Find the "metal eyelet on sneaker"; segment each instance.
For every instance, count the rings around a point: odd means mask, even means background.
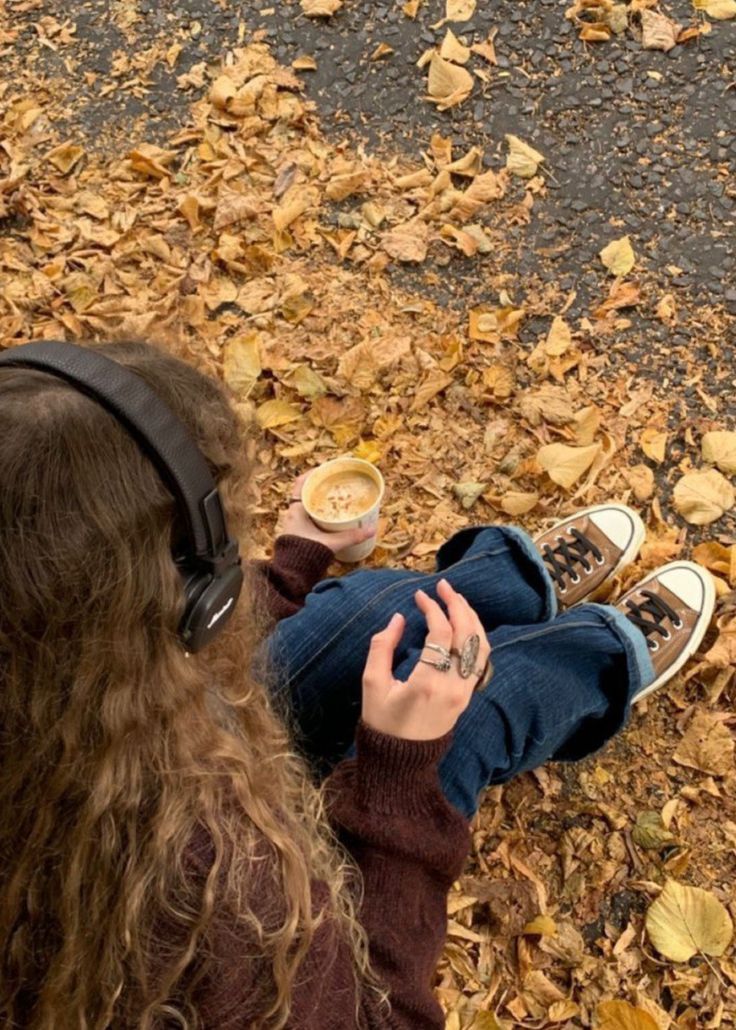
[[[603,566],[605,563],[605,557],[601,557],[600,559],[596,558],[595,561],[597,566]]]
[[[683,620],[679,619],[678,620],[673,622],[673,627],[677,630],[682,629],[684,624]]]
[[[670,640],[672,635],[667,631],[665,631],[663,639],[664,641],[668,641]]]
[[[654,641],[650,641],[648,646],[650,650],[653,654],[659,650],[659,645],[658,643]]]
[[[574,575],[576,576],[571,576],[571,582],[576,585],[580,583],[580,576],[578,575]]]

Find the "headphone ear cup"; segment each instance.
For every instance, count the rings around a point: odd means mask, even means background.
[[[243,571],[240,563],[223,569],[220,575],[213,576],[210,572],[194,571],[184,571],[185,610],[179,628],[179,634],[187,650],[195,654],[212,641],[229,621],[241,592],[243,583]]]

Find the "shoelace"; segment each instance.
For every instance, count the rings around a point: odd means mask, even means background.
[[[605,560],[601,551],[590,539],[577,529],[573,528],[569,530],[569,535],[573,538],[572,542],[562,537],[558,537],[558,544],[553,548],[548,543],[544,545],[541,552],[543,560],[547,563],[551,577],[556,583],[560,592],[564,593],[567,589],[566,578],[569,577],[572,583],[576,584],[580,582],[580,577],[577,571],[577,565],[581,565],[587,574],[593,570],[587,555],[592,555],[598,565],[602,565]]]
[[[626,617],[644,633],[650,650],[656,651],[660,644],[652,638],[652,634],[660,634],[665,641],[670,639],[672,633],[662,624],[665,619],[670,621],[675,629],[681,629],[683,624],[674,609],[658,595],[648,590],[640,590],[641,595],[648,599],[641,604],[631,600],[626,601],[626,606],[629,610]]]

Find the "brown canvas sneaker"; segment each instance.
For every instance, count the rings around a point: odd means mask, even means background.
[[[554,583],[557,597],[560,607],[567,608],[582,601],[619,570],[634,560],[645,538],[645,527],[637,513],[624,505],[606,504],[583,509],[575,515],[558,523],[535,539],[535,544]]]
[[[632,700],[640,700],[660,687],[675,675],[695,652],[703,639],[715,608],[715,587],[710,574],[694,562],[678,561],[661,567],[620,598],[615,606],[644,634],[655,671],[655,681],[639,692]]]

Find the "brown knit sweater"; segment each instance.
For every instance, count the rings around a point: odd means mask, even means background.
[[[358,1026],[399,1030],[441,1030],[445,1022],[432,990],[433,975],[445,939],[447,892],[463,866],[469,843],[468,821],[444,799],[436,767],[449,746],[451,734],[429,742],[405,741],[376,732],[361,722],[357,730],[357,756],[338,765],[327,782],[330,821],[361,870],[365,889],[360,918],[368,934],[372,964],[389,993],[392,1009],[386,1017],[370,994],[360,999],[358,1023],[351,956],[328,921],[319,928],[298,977],[289,1027],[293,1030],[350,1030]],[[249,958],[248,949],[225,917],[216,928],[211,942],[213,969],[196,993],[206,1030],[251,1030],[258,1012],[268,974]],[[270,609],[277,618],[296,613],[313,584],[324,575],[332,557],[328,549],[293,536],[277,539],[273,562],[260,564]],[[256,870],[249,889],[256,911],[266,914],[279,906]],[[206,851],[193,859],[201,875],[207,875]],[[324,885],[314,884],[315,905],[326,896]]]

